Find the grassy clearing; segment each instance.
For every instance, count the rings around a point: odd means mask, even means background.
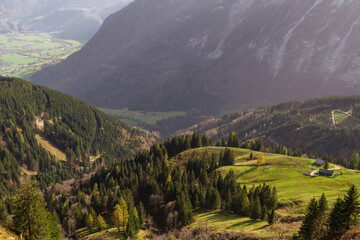
[[[43,65],[57,62],[61,59],[64,59],[71,54],[79,49],[83,44],[83,43],[71,40],[70,41],[66,41],[53,38],[51,35],[38,33],[31,34],[10,34],[0,35],[0,50],[2,53],[0,57],[0,75],[7,76],[24,77],[34,73],[36,71],[40,70]]]
[[[340,124],[342,122],[346,119],[350,117],[349,115],[344,113],[335,111],[334,113],[335,119],[336,124]]]
[[[250,187],[257,184],[266,183],[277,187],[279,199],[280,203],[289,204],[301,202],[305,203],[315,196],[319,196],[324,192],[331,202],[340,195],[344,194],[348,188],[349,184],[353,183],[360,188],[360,176],[357,172],[344,171],[345,175],[340,175],[338,170],[332,177],[310,177],[305,175],[304,172],[309,172],[320,168],[313,165],[315,160],[306,158],[293,157],[276,154],[264,153],[266,165],[262,166],[257,166],[257,160],[249,160],[251,151],[256,158],[259,152],[244,149],[230,148],[234,151],[235,157],[235,166],[222,167],[217,170],[224,175],[233,169],[239,183],[244,184]],[[209,147],[190,150],[182,153],[171,159],[173,163],[179,164],[184,168],[190,156],[194,152],[199,155],[206,151],[210,153],[218,154],[226,148],[217,147]],[[334,168],[334,165],[329,166]]]
[[[268,224],[267,222],[258,221],[254,221],[247,217],[239,217],[239,215],[227,212],[221,211],[195,211],[194,216],[195,222],[190,226],[194,228],[197,227],[212,229],[216,232],[220,232],[225,230],[230,231],[239,231],[248,233],[256,235],[262,237],[268,237],[273,235],[267,230]]]
[[[77,232],[81,237],[80,238],[84,240],[98,239],[109,240],[121,239],[125,239],[123,233],[118,231],[119,230],[115,227],[111,227],[111,228],[96,232],[89,232],[88,228],[84,228],[77,230]],[[134,239],[139,240],[147,240],[147,231],[143,230],[141,230]]]
[[[280,208],[276,212],[282,216],[297,219],[288,223],[281,222],[269,227],[266,222],[253,221],[248,218],[221,211],[214,211],[210,212],[200,211],[195,211],[195,222],[191,227],[204,226],[212,227],[216,231],[230,230],[241,231],[254,234],[261,237],[274,237],[275,239],[282,234],[289,237],[298,231],[300,224],[298,217],[303,214],[309,200],[314,197],[319,197],[324,192],[331,204],[338,196],[342,196],[348,189],[349,185],[353,183],[360,188],[360,175],[356,172],[344,170],[344,175],[341,175],[337,169],[332,177],[311,177],[305,174],[320,168],[314,165],[314,159],[285,156],[284,155],[264,153],[266,165],[258,166],[256,160],[249,160],[251,152],[255,158],[261,153],[245,149],[231,148],[234,152],[235,156],[235,164],[231,166],[222,167],[217,170],[223,175],[227,174],[230,170],[234,171],[237,180],[241,185],[246,185],[248,189],[255,185],[266,183],[277,188],[279,203]],[[221,147],[205,147],[186,151],[171,159],[172,164],[178,164],[184,169],[191,154],[196,154],[200,155],[205,152],[217,154],[226,149]],[[336,167],[332,163],[331,168]]]
[[[131,121],[128,123],[140,122],[152,125],[154,125],[159,121],[167,119],[171,117],[185,116],[185,112],[153,112],[137,111],[133,111],[126,109],[128,108],[120,109],[116,109],[98,108],[101,110],[106,113],[114,116],[121,119],[126,119]],[[136,124],[131,124],[134,125]]]
[[[35,137],[40,145],[53,155],[60,161],[66,161],[66,156],[64,152],[59,149],[43,137],[38,134],[36,134]]]

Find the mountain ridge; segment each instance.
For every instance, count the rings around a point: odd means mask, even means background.
[[[309,155],[317,153],[320,156],[325,153],[336,158],[346,157],[350,159],[354,151],[358,151],[358,139],[360,123],[359,117],[360,96],[354,96],[347,97],[339,96],[332,96],[324,98],[312,99],[304,101],[292,101],[249,110],[241,112],[236,112],[213,118],[194,125],[188,129],[177,132],[177,134],[190,134],[194,132],[205,134],[215,142],[228,137],[231,132],[236,132],[242,141],[246,142],[261,139],[266,144],[270,146],[285,146],[293,151],[297,148]]]
[[[191,112],[201,111],[206,114],[229,110],[241,105],[248,108],[295,99],[303,100],[309,97],[319,97],[337,94],[352,95],[358,93],[359,85],[357,78],[360,52],[358,45],[357,30],[360,22],[356,13],[360,6],[356,1],[281,1],[252,1],[248,0],[212,1],[139,1],[132,2],[127,8],[110,16],[99,31],[83,49],[59,65],[44,70],[32,77],[34,81],[78,97],[100,107],[117,108],[129,107],[133,109],[166,111],[170,109]]]

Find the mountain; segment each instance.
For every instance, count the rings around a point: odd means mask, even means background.
[[[109,163],[116,159],[129,158],[141,149],[149,148],[156,138],[152,135],[130,127],[116,119],[107,115],[95,108],[73,97],[18,79],[0,77],[0,175],[3,180],[0,184],[0,199],[11,195],[12,187],[18,185],[23,175],[35,175],[43,187],[54,182],[60,182],[86,172],[91,171],[93,163],[100,158],[105,163]]]
[[[178,110],[190,112],[216,113],[240,107],[247,108],[295,99],[302,100],[309,97],[319,97],[337,94],[346,95],[356,94],[359,90],[358,74],[360,54],[358,31],[360,27],[358,14],[360,7],[359,1],[295,0],[291,1],[277,0],[272,1],[264,0],[182,0],[136,0],[124,9],[108,17],[99,31],[84,48],[59,65],[44,70],[32,77],[34,81],[78,97],[97,106],[112,108],[121,108],[126,107],[145,110]]]
[[[112,0],[105,3],[94,0],[78,0],[74,1],[68,0],[37,0],[25,1],[21,0],[9,1],[7,0],[0,3],[0,13],[2,17],[0,24],[0,29],[2,32],[21,31],[52,32],[57,32],[59,38],[81,40],[88,40],[94,35],[101,26],[106,17],[126,6],[132,0]]]
[[[323,153],[331,154],[335,157],[344,157],[351,158],[353,151],[359,151],[358,147],[360,143],[359,135],[360,133],[360,97],[356,96],[352,97],[347,97],[333,96],[331,97],[307,100],[302,102],[294,101],[263,107],[242,112],[233,113],[210,119],[195,125],[180,133],[187,134],[194,132],[205,134],[210,137],[215,141],[228,137],[231,131],[237,132],[242,141],[250,141],[254,139],[263,139],[265,144],[277,146],[281,145],[293,150],[300,148],[304,153],[311,154],[319,153],[321,157]]]

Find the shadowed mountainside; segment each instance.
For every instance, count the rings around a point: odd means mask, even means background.
[[[97,106],[112,108],[120,108],[127,107],[145,110],[184,110],[188,112],[216,113],[239,106],[243,108],[268,104],[293,99],[302,99],[337,94],[355,94],[359,91],[358,76],[360,53],[358,34],[360,3],[355,1],[296,0],[292,1],[244,0],[182,0],[137,0],[124,9],[110,16],[92,40],[81,50],[59,65],[44,70],[32,77],[34,81],[76,96]]]

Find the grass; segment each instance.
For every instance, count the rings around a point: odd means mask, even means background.
[[[340,175],[337,169],[332,177],[313,177],[307,176],[302,172],[309,172],[320,168],[313,166],[315,160],[306,158],[293,157],[276,154],[264,153],[266,165],[262,166],[257,166],[257,160],[249,160],[251,151],[256,158],[259,152],[253,151],[246,149],[230,148],[234,151],[235,157],[235,166],[230,166],[222,167],[217,170],[225,176],[230,170],[234,171],[236,177],[238,182],[249,187],[262,183],[266,183],[276,187],[278,192],[279,202],[286,204],[291,204],[299,201],[305,203],[315,196],[318,197],[324,192],[330,201],[335,200],[339,195],[343,195],[351,184],[353,183],[360,188],[360,175],[355,172],[348,171],[344,171],[344,175]],[[193,152],[199,155],[206,151],[210,153],[218,154],[226,149],[218,147],[208,147],[190,150],[182,153],[171,159],[173,163],[179,164],[183,167],[185,167],[188,159]]]
[[[66,161],[66,156],[64,152],[59,149],[46,139],[40,135],[38,134],[36,134],[35,137],[40,145],[44,148],[49,152],[55,156],[58,160],[62,161]]]
[[[261,237],[268,237],[269,233],[266,229],[269,223],[261,221],[254,221],[247,217],[241,217],[238,215],[231,213],[218,210],[219,211],[205,211],[199,210],[194,212],[194,216],[195,222],[190,227],[198,227],[212,229],[216,232],[220,232],[225,230],[232,231],[239,231],[257,235]]]
[[[80,48],[83,44],[83,43],[71,40],[67,41],[54,38],[51,35],[38,33],[34,33],[30,34],[8,34],[0,35],[0,49],[2,53],[0,57],[0,75],[6,76],[23,77],[28,77],[35,72],[41,69],[41,66],[50,63],[55,63],[65,58]]]
[[[298,231],[300,222],[298,217],[303,214],[307,203],[314,197],[320,197],[323,192],[331,204],[338,196],[343,196],[348,189],[350,184],[355,184],[359,189],[360,185],[360,175],[356,172],[344,170],[344,174],[342,176],[337,169],[332,177],[311,177],[303,173],[310,172],[320,168],[314,166],[314,159],[287,156],[275,154],[264,153],[265,165],[261,166],[257,166],[257,160],[249,160],[251,152],[255,158],[261,153],[247,149],[231,148],[235,156],[235,165],[222,167],[217,169],[222,175],[226,175],[229,171],[233,170],[239,184],[246,185],[248,189],[255,185],[265,183],[276,187],[279,201],[280,208],[277,210],[278,214],[296,219],[288,223],[278,223],[272,226],[268,226],[266,222],[253,221],[248,218],[239,216],[231,213],[220,211],[195,211],[195,222],[191,227],[204,226],[212,227],[216,231],[232,230],[237,231],[241,231],[263,237],[274,237],[284,233],[287,237]],[[222,147],[206,147],[185,151],[169,160],[174,164],[178,164],[184,169],[189,158],[193,154],[201,155],[205,152],[219,155],[218,154],[226,149]],[[331,168],[336,167],[332,163]]]
[[[334,113],[335,119],[336,124],[340,124],[342,122],[346,119],[350,117],[349,115],[344,113],[335,111]]]
[[[106,113],[114,116],[121,119],[127,119],[133,121],[128,123],[141,122],[152,125],[154,125],[159,121],[169,119],[167,118],[173,117],[184,116],[186,112],[154,112],[136,111],[132,111],[127,109],[127,108],[122,109],[118,109],[98,108],[101,110]]]
[[[90,232],[87,228],[83,228],[76,231],[80,236],[80,238],[86,240],[97,239],[110,240],[121,239],[125,239],[123,233],[118,231],[119,230],[115,227],[111,227],[104,230],[95,232]],[[134,239],[141,240],[147,240],[146,235],[147,235],[147,231],[143,230],[141,230]]]

